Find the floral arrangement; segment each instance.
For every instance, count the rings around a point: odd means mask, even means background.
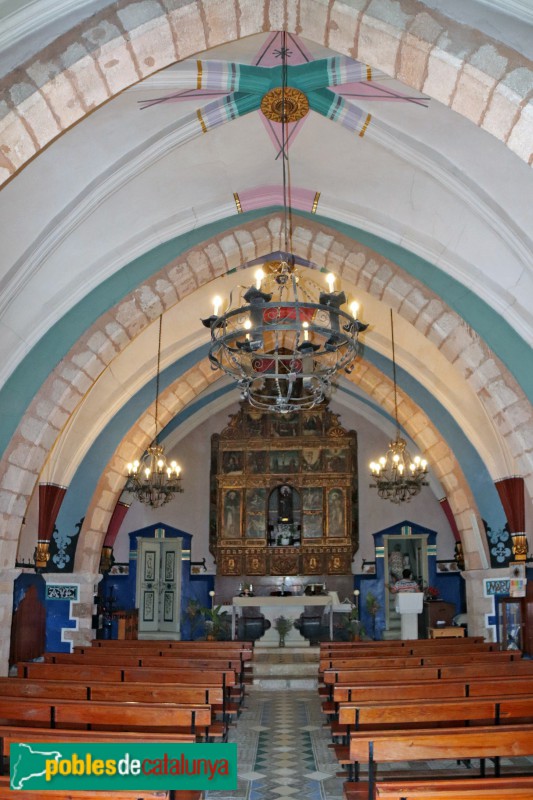
[[[292,620],[288,619],[283,616],[280,616],[274,620],[274,626],[278,633],[282,636],[286,635],[291,629],[293,626]]]
[[[439,590],[435,587],[431,586],[428,586],[425,590],[424,594],[427,600],[435,600],[439,598],[440,594]]]

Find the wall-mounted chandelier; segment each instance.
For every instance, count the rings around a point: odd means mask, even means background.
[[[420,492],[422,487],[429,485],[425,478],[427,471],[427,461],[417,455],[413,460],[409,455],[406,442],[401,436],[397,408],[397,390],[393,317],[392,309],[390,313],[391,323],[395,415],[396,429],[396,438],[390,442],[388,452],[376,462],[370,464],[371,477],[375,483],[370,484],[370,488],[377,488],[379,497],[398,504],[409,500]]]
[[[168,464],[164,452],[164,447],[158,443],[159,426],[158,418],[161,343],[162,314],[159,320],[155,406],[155,438],[141,458],[127,465],[128,475],[125,490],[131,493],[141,503],[157,508],[169,502],[175,494],[183,492],[181,484],[181,469],[175,460]]]
[[[215,297],[213,314],[201,322],[211,330],[210,362],[214,370],[219,368],[238,382],[242,399],[246,399],[256,408],[282,413],[312,408],[328,396],[333,379],[340,370],[351,371],[359,350],[358,335],[368,327],[357,319],[358,303],[350,303],[350,313],[340,307],[348,302],[344,291],[335,291],[335,276],[327,275],[328,291],[323,291],[314,283],[304,280],[295,267],[292,251],[292,212],[290,204],[289,165],[287,127],[295,118],[295,102],[287,85],[287,47],[284,32],[282,47],[282,86],[270,91],[264,100],[275,93],[275,101],[268,104],[268,117],[281,124],[282,136],[283,194],[283,225],[284,251],[280,251],[279,260],[267,263],[255,276],[255,284],[248,287],[239,287],[239,297],[231,296],[222,314],[222,299]],[[307,104],[299,103],[300,114],[307,113]]]

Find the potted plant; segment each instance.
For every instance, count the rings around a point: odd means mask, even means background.
[[[358,610],[356,606],[353,606],[350,612],[344,615],[342,619],[342,626],[347,635],[349,640],[354,641],[358,641],[364,633],[364,629],[360,620]]]
[[[274,620],[274,627],[277,631],[279,635],[279,644],[280,648],[285,646],[285,638],[288,632],[292,629],[293,625],[293,621],[286,618],[282,615]]]
[[[427,586],[424,590],[424,600],[429,601],[434,601],[440,599],[440,593],[437,587],[431,586]]]
[[[229,614],[225,611],[221,611],[222,606],[218,605],[211,608],[203,608],[203,612],[206,626],[207,634],[206,639],[221,640],[227,638],[230,628],[231,623]]]

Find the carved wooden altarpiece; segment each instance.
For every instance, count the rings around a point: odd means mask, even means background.
[[[251,575],[350,575],[352,558],[358,547],[357,442],[356,432],[345,430],[325,403],[309,411],[283,415],[258,411],[243,403],[223,432],[212,437],[210,516],[210,548],[217,562],[217,573],[226,576]]]

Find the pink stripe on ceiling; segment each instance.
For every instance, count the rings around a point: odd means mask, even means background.
[[[280,185],[265,185],[246,190],[238,192],[243,212],[263,208],[273,205],[283,205],[283,187]],[[303,211],[311,212],[316,192],[316,191],[297,187],[292,189],[289,200],[289,205]]]
[[[278,66],[282,64],[282,59],[280,49],[282,45],[282,33],[279,31],[272,34],[260,48],[252,62],[253,65],[269,67]],[[290,34],[287,34],[287,63],[291,65],[296,65],[306,63],[315,60],[301,39]]]

